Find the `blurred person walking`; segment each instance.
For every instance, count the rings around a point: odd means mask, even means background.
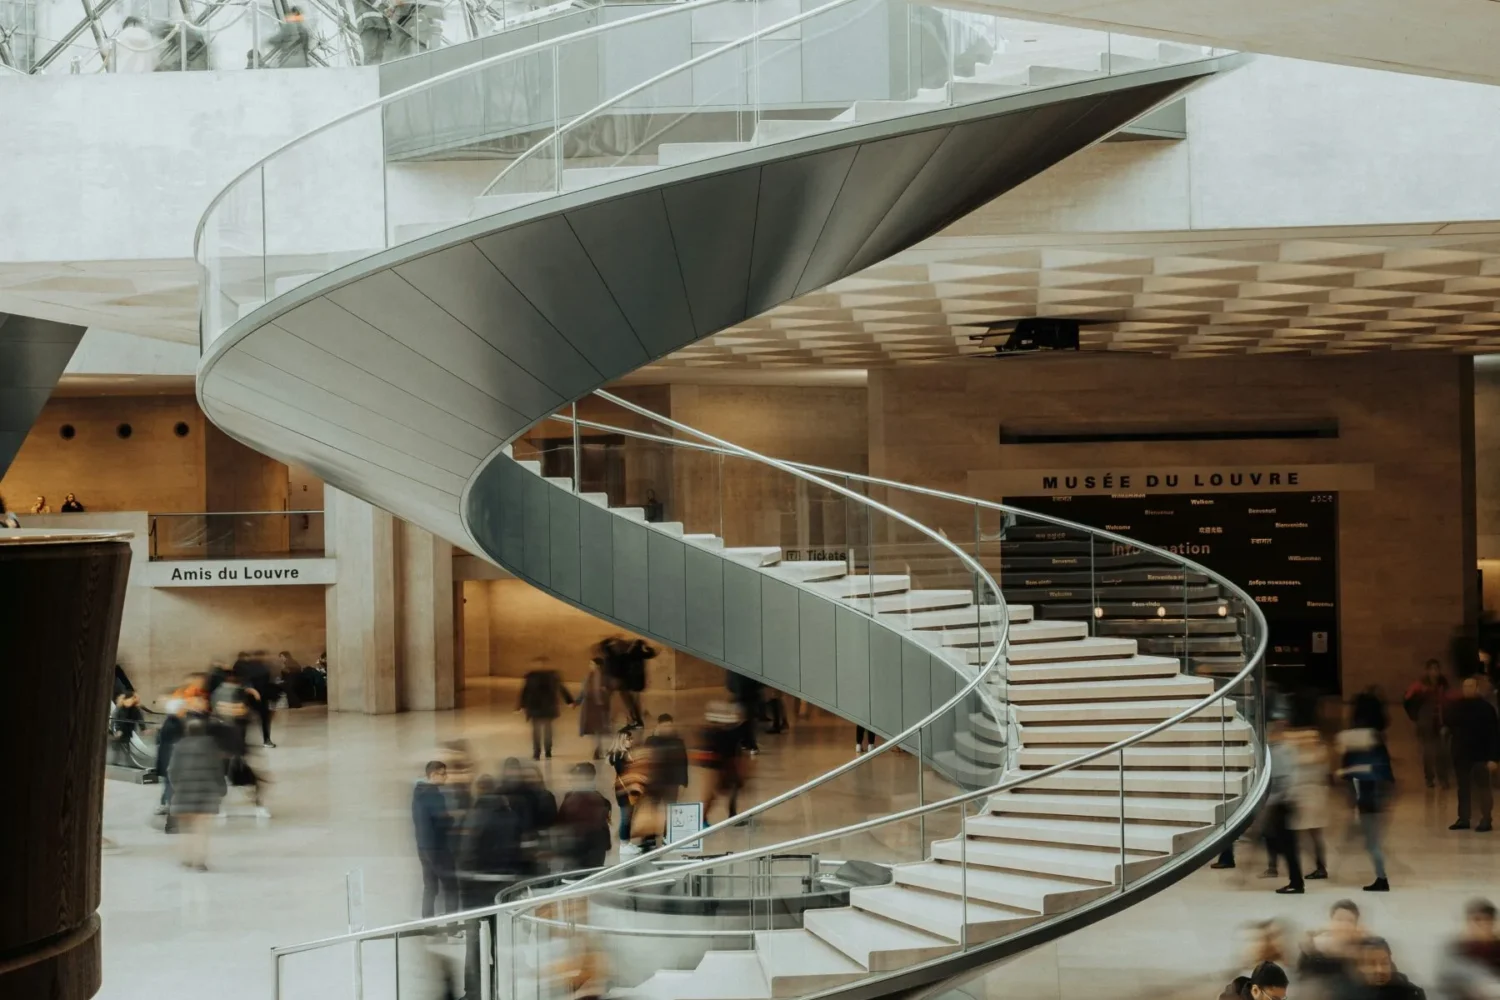
[[[1452,759],[1457,790],[1458,815],[1450,830],[1469,830],[1473,810],[1476,804],[1481,818],[1474,831],[1482,833],[1492,831],[1493,799],[1490,776],[1500,760],[1500,721],[1493,706],[1481,696],[1479,677],[1472,675],[1462,680],[1461,697],[1447,703],[1444,715],[1450,734]]]
[[[1285,1000],[1289,984],[1289,978],[1283,969],[1273,962],[1265,961],[1256,966],[1249,975],[1237,977],[1221,991],[1219,1000]]]
[[[592,763],[582,762],[570,769],[570,787],[558,808],[556,823],[559,834],[558,841],[559,855],[565,872],[602,867],[612,842],[610,824],[611,802],[596,790],[597,771]]]
[[[1350,781],[1356,818],[1374,869],[1375,881],[1362,888],[1366,891],[1384,892],[1390,890],[1381,846],[1382,834],[1382,816],[1394,779],[1388,749],[1373,729],[1363,728],[1348,730],[1340,736],[1342,751],[1339,776]]]
[[[551,759],[553,748],[553,723],[560,715],[563,701],[572,706],[576,702],[563,683],[557,671],[547,668],[547,657],[538,657],[532,660],[533,668],[526,674],[516,710],[524,714],[531,726],[532,748],[532,760],[540,760],[544,751],[546,758]]]
[[[7,528],[14,529],[20,527],[20,523],[14,513],[8,510],[5,504],[3,497],[0,497],[0,528]]]
[[[530,862],[530,872],[534,874],[544,870],[551,850],[551,836],[556,822],[558,807],[556,797],[548,787],[539,769],[535,765],[518,764],[527,813],[525,842]]]
[[[281,694],[281,690],[263,653],[243,653],[230,669],[235,679],[243,688],[246,706],[260,721],[263,748],[275,748],[276,744],[271,741],[271,725],[275,705]]]
[[[856,725],[856,756],[862,755],[875,747],[875,733],[871,730],[861,725]]]
[[[524,797],[497,787],[489,775],[481,775],[475,783],[476,797],[464,821],[458,857],[458,871],[464,910],[493,906],[499,893],[529,873],[529,860],[524,846],[527,818],[515,808],[525,801]],[[480,997],[483,978],[481,936],[488,936],[491,942],[490,955],[494,955],[494,920],[490,917],[465,921],[465,997]],[[518,768],[520,763],[512,757],[509,763]]]
[[[181,835],[181,866],[206,872],[211,825],[226,793],[224,761],[219,745],[209,733],[207,723],[200,717],[187,722],[182,739],[172,753],[169,771],[172,786],[171,811]]]
[[[291,6],[273,34],[269,42],[269,50],[263,64],[269,68],[307,68],[310,64],[310,56],[312,45],[312,36],[300,6]]]
[[[1319,880],[1328,878],[1326,863],[1326,845],[1323,831],[1328,826],[1328,790],[1330,778],[1329,756],[1318,733],[1311,729],[1288,730],[1286,737],[1295,754],[1295,763],[1291,781],[1290,798],[1293,807],[1289,825],[1295,838],[1310,840],[1316,866],[1304,876],[1309,880]]]
[[[1486,899],[1474,899],[1465,908],[1465,922],[1460,937],[1445,950],[1439,961],[1438,981],[1440,994],[1452,1000],[1491,1000],[1500,995],[1500,938],[1496,931],[1497,908]]]
[[[616,674],[618,678],[620,695],[628,716],[628,723],[638,728],[645,724],[642,712],[641,697],[647,686],[646,673],[646,662],[658,656],[658,651],[640,638],[627,642],[621,638],[612,644],[617,661]]]
[[[593,745],[592,760],[601,760],[604,754],[603,739],[613,731],[610,715],[610,693],[602,659],[596,656],[592,661],[591,669],[584,682],[576,702],[579,712],[579,736],[592,737]]]
[[[1355,960],[1347,978],[1332,989],[1333,1000],[1425,1000],[1425,991],[1415,985],[1397,969],[1393,961],[1389,944],[1383,938],[1371,937],[1361,941],[1358,946]]]
[[[1295,830],[1293,826],[1295,811],[1293,792],[1298,764],[1297,749],[1287,737],[1284,721],[1273,720],[1268,723],[1267,734],[1271,744],[1270,752],[1271,768],[1269,787],[1263,814],[1268,846],[1271,854],[1270,868],[1274,873],[1277,858],[1285,859],[1289,880],[1288,884],[1275,891],[1279,894],[1302,894],[1305,890]]]
[[[743,734],[743,722],[738,707],[719,703],[710,705],[706,712],[706,725],[702,732],[697,760],[710,772],[708,789],[703,808],[704,822],[708,823],[711,809],[721,795],[727,797],[728,817],[737,815],[738,797],[746,783],[748,767],[746,761]]]
[[[726,679],[726,687],[738,710],[740,720],[740,747],[750,754],[758,754],[759,748],[755,724],[760,714],[764,685],[758,680],[733,672],[728,672]]]
[[[651,756],[650,794],[664,803],[676,803],[689,783],[688,754],[685,742],[676,731],[673,718],[670,714],[662,714],[657,717],[655,729],[645,742]]]
[[[412,813],[418,857],[422,869],[423,887],[421,917],[427,918],[435,915],[440,894],[442,898],[442,913],[452,912],[460,906],[452,849],[453,819],[443,787],[447,779],[447,766],[441,761],[434,760],[426,763],[424,780],[415,782],[412,798]]]
[[[1312,984],[1327,984],[1341,982],[1347,978],[1352,964],[1356,957],[1359,943],[1369,936],[1363,927],[1359,907],[1345,898],[1334,903],[1330,910],[1328,925],[1321,930],[1309,932],[1303,943],[1297,966],[1298,975]]]
[[[122,23],[122,27],[113,39],[113,60],[110,71],[117,73],[141,74],[155,72],[159,50],[158,44],[137,16],[127,16]]]
[[[1445,703],[1448,699],[1448,682],[1437,659],[1428,659],[1425,664],[1422,675],[1409,687],[1403,700],[1403,707],[1414,726],[1421,749],[1424,776],[1428,789],[1440,784],[1443,789],[1448,789],[1448,761],[1443,739]]]

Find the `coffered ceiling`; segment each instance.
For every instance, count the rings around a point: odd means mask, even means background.
[[[1088,321],[1081,332],[1084,350],[1131,351],[1185,358],[1238,354],[1293,353],[1339,354],[1378,350],[1500,351],[1500,222],[1347,230],[1165,233],[1055,238],[940,238],[669,356],[659,367],[763,369],[811,365],[873,367],[986,353],[991,349],[973,338],[993,323],[1030,316],[1068,317]]]

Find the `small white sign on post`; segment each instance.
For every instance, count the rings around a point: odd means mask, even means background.
[[[668,804],[665,831],[665,843],[674,846],[680,850],[696,850],[701,848],[701,840],[695,837],[703,828],[703,807],[701,802],[680,802]]]

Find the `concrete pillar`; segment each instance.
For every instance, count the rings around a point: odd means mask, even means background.
[[[329,664],[329,710],[380,714],[398,711],[396,656],[397,615],[396,570],[396,523],[391,514],[330,486],[325,489],[325,543],[327,554],[338,559],[338,582],[327,588],[326,611]]]
[[[453,709],[455,695],[452,545],[411,523],[398,523],[398,544],[397,588],[399,596],[398,637],[399,650],[398,665],[400,709],[413,711]]]

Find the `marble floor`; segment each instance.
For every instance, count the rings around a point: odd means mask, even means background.
[[[411,785],[441,740],[468,737],[479,760],[492,768],[505,756],[529,754],[529,732],[512,709],[515,693],[502,687],[482,704],[447,713],[367,717],[304,709],[278,715],[275,750],[261,751],[260,764],[272,778],[270,823],[235,818],[213,834],[209,873],[183,872],[154,812],[158,788],[107,782],[104,832],[113,844],[103,863],[104,1000],[144,1000],[204,996],[222,1000],[267,1000],[271,994],[269,948],[341,933],[347,928],[346,875],[357,870],[364,885],[363,921],[370,926],[410,919],[419,911],[420,877],[413,850],[409,807]],[[1476,894],[1500,895],[1500,839],[1450,832],[1452,793],[1426,792],[1411,771],[1414,754],[1399,731],[1393,738],[1401,790],[1391,818],[1387,856],[1394,892],[1383,896],[1358,891],[1371,878],[1362,846],[1337,826],[1329,831],[1332,878],[1299,897],[1279,897],[1269,891],[1282,883],[1258,878],[1263,855],[1242,844],[1240,869],[1227,873],[1204,869],[1150,900],[1007,964],[976,983],[972,993],[1001,998],[1185,997],[1220,987],[1237,963],[1238,929],[1247,921],[1280,915],[1302,929],[1318,923],[1334,900],[1350,895],[1366,908],[1368,926],[1392,940],[1398,964],[1420,984],[1430,982],[1438,948],[1456,928],[1463,903]],[[823,828],[917,802],[911,759],[891,753],[887,769],[778,814],[766,836]],[[765,738],[750,802],[773,795],[850,757],[853,727],[823,715],[798,721],[787,735]],[[692,726],[714,691],[650,694],[646,707]],[[573,734],[571,715],[559,722],[559,744],[548,775],[555,782],[592,747]],[[352,1000],[353,991],[341,971],[320,997]]]

